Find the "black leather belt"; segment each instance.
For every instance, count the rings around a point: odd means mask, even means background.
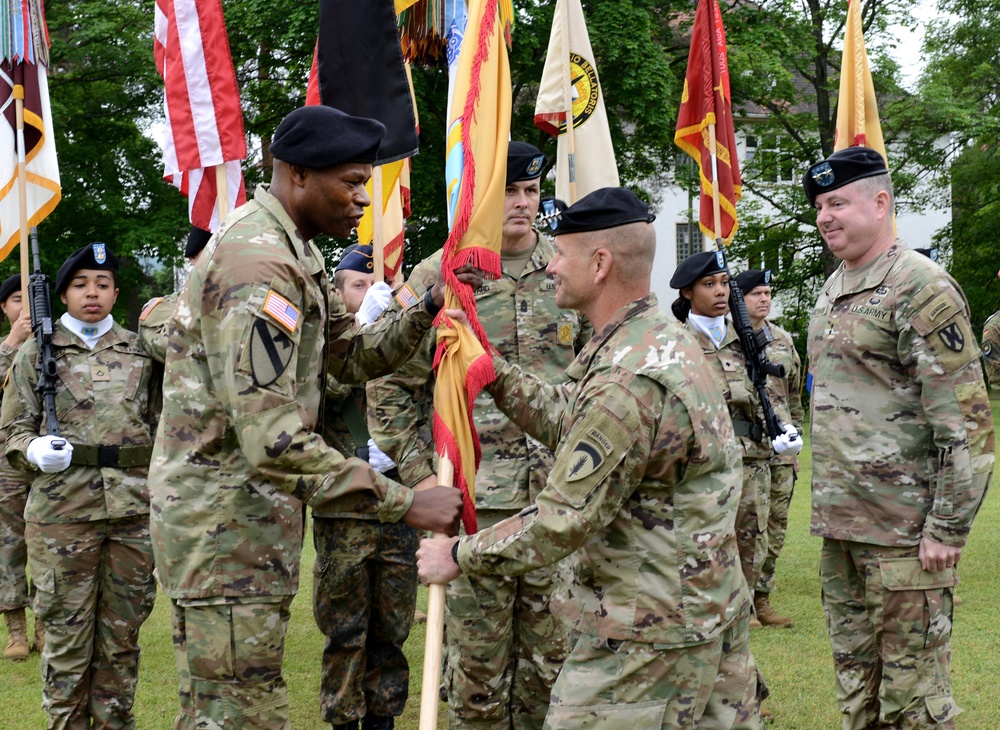
[[[129,445],[123,446],[109,445],[74,444],[70,463],[75,465],[94,466],[102,468],[126,468],[149,465],[151,460],[152,445]]]

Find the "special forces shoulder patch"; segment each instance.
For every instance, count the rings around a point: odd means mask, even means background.
[[[250,346],[250,362],[253,379],[258,386],[267,387],[276,381],[285,372],[294,354],[295,344],[286,332],[263,318],[255,318],[252,327]]]

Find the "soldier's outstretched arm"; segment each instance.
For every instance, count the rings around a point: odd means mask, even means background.
[[[5,377],[2,404],[0,408],[0,428],[6,437],[6,454],[12,465],[21,470],[32,472],[36,469],[27,459],[26,454],[28,444],[39,436],[42,420],[42,409],[36,388],[37,378],[35,367],[35,359],[38,352],[33,340],[29,340],[30,344],[26,344],[18,350]]]
[[[574,387],[572,383],[551,385],[497,355],[492,359],[497,378],[487,388],[500,410],[522,429],[550,449],[556,449],[571,402],[570,398]]]

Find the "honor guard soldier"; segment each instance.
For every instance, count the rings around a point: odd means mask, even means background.
[[[316,553],[313,581],[313,609],[316,622],[325,637],[320,688],[320,702],[323,721],[343,730],[368,730],[390,730],[404,709],[408,694],[409,668],[403,648],[413,622],[417,583],[416,562],[417,532],[406,523],[380,523],[374,515],[329,508],[313,510],[313,537]],[[342,385],[330,379],[327,386],[325,440],[346,456],[357,456],[395,482],[400,476],[391,460],[379,451],[369,434],[366,419],[367,402],[364,387]],[[361,325],[373,323],[390,302],[391,290],[384,282],[375,283],[373,246],[350,245],[334,271],[334,290]],[[382,299],[367,294],[373,287],[384,289]],[[361,312],[363,303],[370,307]]]
[[[575,641],[552,690],[546,728],[763,728],[756,700],[756,673],[749,647],[749,593],[739,568],[734,523],[741,490],[741,451],[717,383],[695,338],[661,312],[649,287],[656,239],[648,207],[625,188],[605,188],[587,195],[563,213],[555,232],[557,252],[547,269],[557,278],[556,304],[581,311],[597,332],[566,372],[568,382],[554,386],[495,356],[498,378],[489,389],[504,412],[535,438],[555,449],[555,461],[535,502],[515,515],[472,536],[424,540],[417,554],[421,580],[440,583],[464,575],[517,576],[576,553],[575,574],[557,610],[573,629]]]
[[[289,708],[282,663],[289,608],[298,587],[305,506],[375,515],[381,522],[405,521],[416,528],[456,532],[462,503],[456,489],[440,487],[416,494],[378,473],[364,460],[344,457],[321,438],[326,374],[345,384],[388,373],[407,359],[421,341],[443,303],[443,281],[405,311],[361,330],[329,285],[322,254],[312,239],[320,233],[347,238],[371,201],[364,188],[384,132],[383,124],[322,105],[293,110],[276,128],[270,148],[274,161],[271,183],[259,186],[252,200],[229,215],[208,243],[180,294],[170,326],[165,366],[163,412],[154,450],[151,523],[158,575],[171,604],[181,708],[174,727],[287,728]],[[482,277],[464,271],[459,279],[477,287]]]
[[[448,585],[446,596],[446,683],[450,727],[497,730],[541,728],[548,705],[550,692],[568,648],[565,631],[549,609],[559,572],[556,567],[541,567],[515,579],[486,575],[464,576]],[[550,382],[557,382],[593,332],[576,312],[560,310],[555,303],[556,277],[545,270],[555,253],[552,242],[533,227],[539,206],[539,181],[546,158],[534,145],[512,140],[508,149],[501,249],[502,276],[486,283],[475,293],[478,316],[491,344],[506,358]],[[431,436],[435,336],[428,336],[420,353],[393,376],[369,384],[370,428],[376,442],[398,465],[404,483],[412,486],[437,483],[434,445]],[[531,505],[545,483],[553,454],[501,413],[486,392],[476,399],[472,413],[483,452],[476,487],[476,517],[480,528],[490,526]],[[440,266],[440,251],[415,267],[395,306],[421,294]]]
[[[801,386],[801,362],[790,333],[768,319],[772,303],[772,278],[770,270],[750,269],[736,276],[754,331],[766,325],[774,339],[765,349],[769,360],[785,369],[786,377],[767,376],[767,390],[770,401],[782,423],[791,424],[801,433],[803,422],[800,390]],[[766,556],[754,592],[755,617],[763,626],[792,627],[793,620],[776,612],[770,602],[770,594],[774,591],[776,563],[783,547],[787,529],[789,509],[798,468],[798,454],[774,454],[770,459],[770,490],[766,542]]]
[[[817,212],[817,226],[828,248],[842,263],[822,287],[811,318],[807,350],[811,377],[812,533],[823,538],[820,569],[823,603],[833,650],[838,700],[845,730],[875,727],[909,728],[952,727],[960,709],[952,696],[950,673],[953,592],[958,580],[957,567],[973,521],[990,482],[994,461],[994,426],[966,301],[957,283],[940,266],[906,247],[893,232],[894,202],[892,184],[884,159],[876,150],[853,146],[812,165],[803,178],[805,193]]]
[[[132,710],[138,677],[139,629],[151,612],[155,597],[147,483],[154,426],[152,407],[158,385],[153,375],[154,361],[142,350],[138,335],[117,325],[110,314],[119,292],[116,286],[117,259],[104,243],[94,243],[76,250],[57,272],[55,291],[68,310],[54,325],[51,344],[57,375],[55,402],[60,436],[48,434],[44,403],[37,389],[38,340],[28,339],[14,358],[0,413],[0,424],[7,437],[7,454],[13,466],[35,472],[25,510],[28,563],[35,589],[36,618],[44,624],[46,639],[41,655],[42,702],[50,728],[136,727]]]
[[[5,659],[22,660],[28,657],[32,646],[27,629],[25,610],[29,603],[30,593],[26,574],[27,556],[24,511],[33,474],[12,467],[0,447],[0,609],[3,613],[8,631],[8,640],[3,655]],[[0,375],[5,383],[14,356],[19,347],[32,335],[29,309],[22,306],[21,275],[15,274],[0,284],[0,308],[10,324],[10,332],[0,344]],[[44,632],[41,622],[36,619],[34,647],[40,651],[44,643]]]

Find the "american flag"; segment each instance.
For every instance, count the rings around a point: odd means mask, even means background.
[[[263,311],[270,315],[291,332],[294,333],[296,329],[300,314],[299,310],[290,302],[280,295],[273,291],[269,291],[264,304]]]
[[[165,99],[164,177],[189,198],[189,218],[195,226],[212,231],[217,230],[220,220],[217,205],[218,196],[215,166],[225,165],[228,212],[247,201],[240,162],[248,155],[239,95],[224,19],[221,0],[155,0],[154,52],[158,70],[164,81]]]

